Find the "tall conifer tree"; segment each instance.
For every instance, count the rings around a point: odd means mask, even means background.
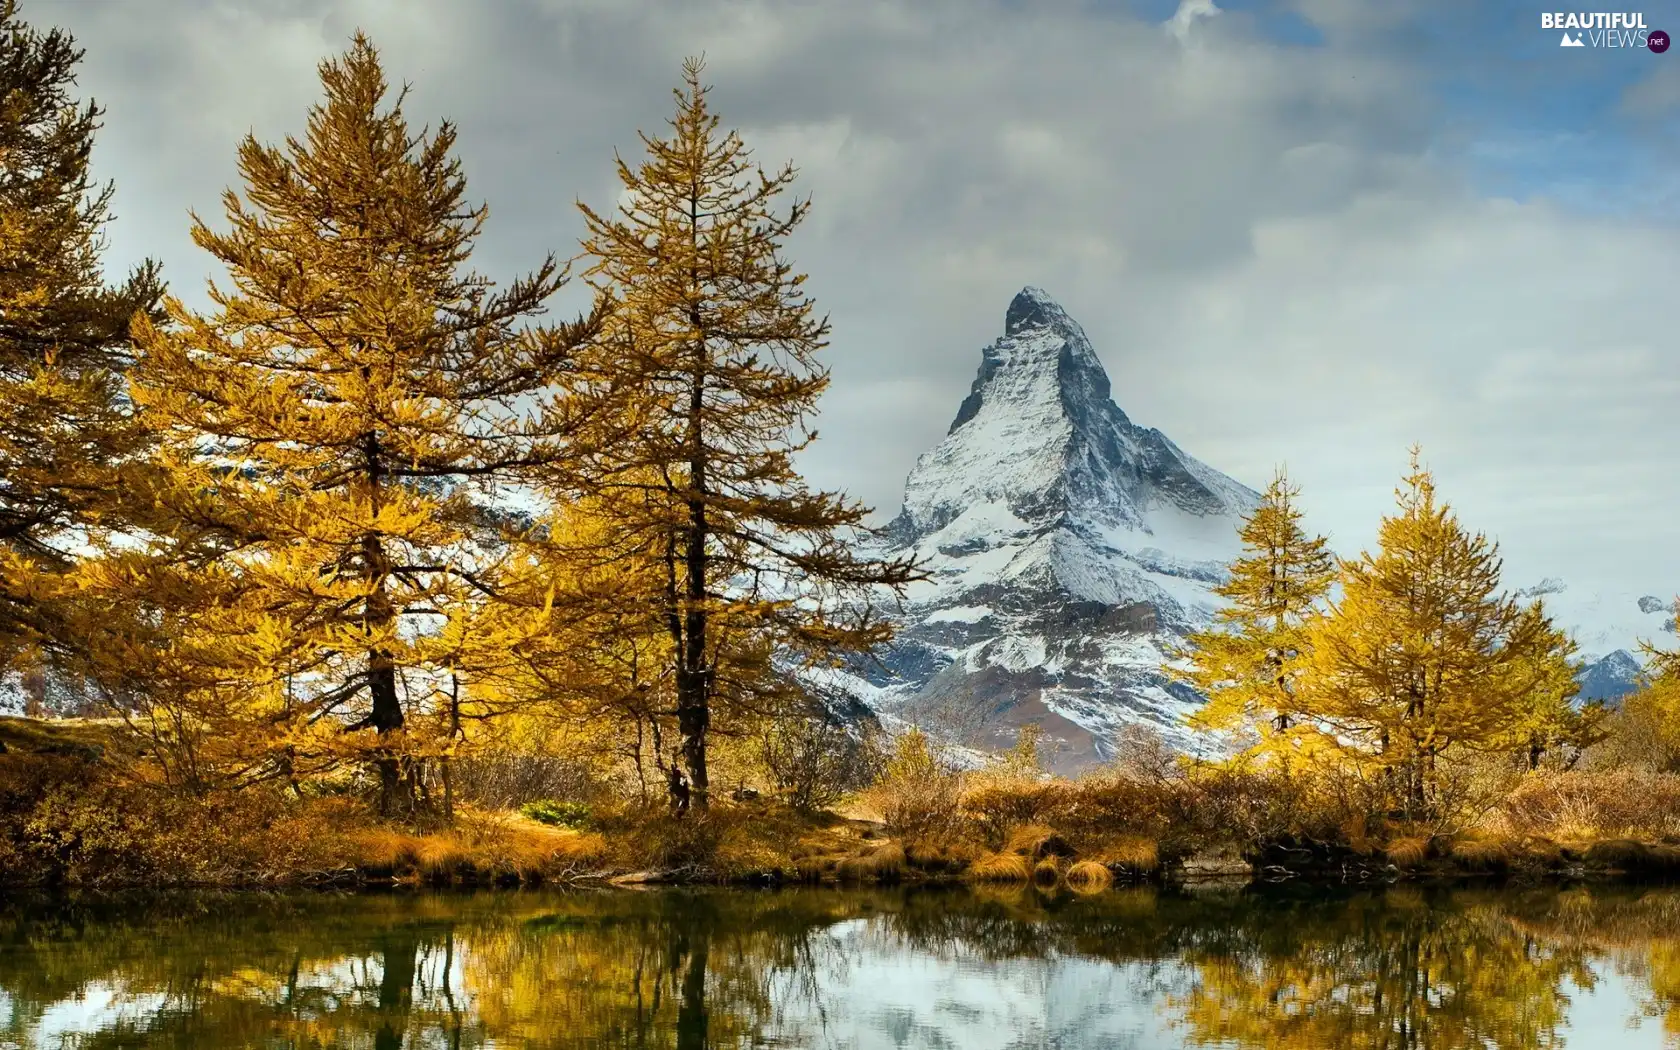
[[[135,396],[164,439],[183,511],[176,538],[217,547],[218,559],[185,575],[173,610],[188,633],[171,656],[205,699],[196,717],[220,717],[257,738],[244,767],[260,772],[287,768],[301,755],[330,755],[343,730],[371,729],[383,808],[397,811],[407,802],[394,734],[405,727],[406,713],[460,680],[466,645],[493,650],[513,642],[468,624],[497,595],[500,541],[493,482],[552,455],[535,404],[596,319],[545,328],[528,324],[565,279],[552,261],[500,291],[464,268],[486,212],[468,205],[452,125],[443,122],[430,137],[410,132],[399,95],[390,104],[377,52],[360,33],[348,53],[319,67],[325,99],[309,113],[306,136],[276,149],[248,137],[238,149],[245,194],[225,193],[226,233],[195,220],[193,239],[229,268],[232,288],[210,287],[216,312],[203,316],[170,299],[174,330],[140,324]]]
[[[1512,668],[1519,681],[1518,711],[1513,746],[1525,768],[1536,770],[1548,756],[1566,767],[1573,766],[1588,747],[1604,739],[1603,722],[1609,713],[1601,701],[1579,702],[1581,684],[1577,678],[1575,660],[1579,648],[1569,633],[1553,625],[1542,601],[1537,600],[1525,608],[1525,616],[1539,621],[1538,639],[1529,659]]]
[[[609,531],[632,549],[655,552],[663,564],[659,608],[670,642],[676,719],[696,810],[707,808],[707,744],[716,705],[749,705],[787,692],[767,659],[773,651],[818,660],[872,647],[888,638],[888,626],[870,612],[870,588],[902,586],[914,577],[908,562],[875,562],[855,553],[849,541],[868,510],[837,494],[809,490],[795,468],[793,457],[816,437],[807,425],[829,376],[816,360],[830,330],[803,291],[805,279],[782,256],[782,243],[807,214],[808,201],[778,212],[775,205],[795,177],[791,165],[771,174],[755,167],[739,135],[722,132],[700,80],[701,62],[687,62],[669,138],[642,135],[648,156],[638,167],[618,161],[624,203],[613,214],[584,210],[591,278],[617,305],[589,364],[575,372],[567,404],[597,422],[595,432],[577,447],[586,465],[585,486],[617,521]]]
[[[1303,671],[1309,624],[1335,578],[1335,564],[1324,537],[1310,537],[1300,525],[1299,491],[1279,469],[1255,510],[1244,519],[1241,534],[1245,554],[1231,565],[1229,579],[1215,591],[1231,603],[1216,614],[1213,627],[1189,636],[1189,665],[1174,674],[1209,697],[1191,721],[1199,728],[1221,730],[1244,729],[1259,735],[1255,747],[1265,751],[1281,741],[1301,717],[1298,682]]]
[[[0,671],[31,655],[57,662],[82,645],[89,624],[78,610],[66,575],[85,546],[122,521],[120,472],[132,466],[146,439],[129,414],[121,375],[129,356],[130,318],[155,311],[163,293],[156,265],[144,263],[120,286],[107,285],[101,273],[102,230],[110,219],[111,185],[95,186],[88,165],[101,111],[94,103],[78,104],[71,94],[82,53],[63,30],[38,31],[19,20],[15,0],[0,0]]]
[[[1313,630],[1309,706],[1314,716],[1329,721],[1341,739],[1356,741],[1393,777],[1397,804],[1410,816],[1421,820],[1435,811],[1437,759],[1455,749],[1493,750],[1506,747],[1522,720],[1524,699],[1536,683],[1535,672],[1554,640],[1548,621],[1500,590],[1501,565],[1496,542],[1466,531],[1448,505],[1437,500],[1434,481],[1413,448],[1410,471],[1396,491],[1399,512],[1382,520],[1378,551],[1343,564],[1340,598]]]

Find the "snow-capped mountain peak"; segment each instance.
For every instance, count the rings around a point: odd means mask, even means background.
[[[1045,291],[1027,286],[1007,306],[1003,335],[982,350],[978,373],[945,438],[918,459],[907,480],[903,510],[887,531],[896,553],[913,551],[934,577],[918,589],[885,685],[910,703],[936,693],[941,700],[1004,709],[993,712],[1004,725],[1045,712],[1064,722],[1067,733],[1105,744],[1119,724],[1143,718],[1176,735],[1184,707],[1194,699],[1172,690],[1160,672],[1169,640],[1206,621],[1218,601],[1211,592],[1237,550],[1239,519],[1257,503],[1258,494],[1186,454],[1160,431],[1135,424],[1112,399],[1109,377],[1082,327]]]
[[[976,505],[1001,502],[1033,517],[1070,513],[1114,523],[1106,511],[1118,511],[1130,524],[1143,525],[1142,512],[1163,503],[1199,517],[1252,506],[1256,494],[1183,453],[1159,431],[1135,425],[1112,399],[1109,378],[1082,328],[1044,291],[1029,286],[1014,297],[1005,316],[1005,334],[983,350],[979,371],[944,440],[918,460],[909,477],[900,527],[925,536]]]

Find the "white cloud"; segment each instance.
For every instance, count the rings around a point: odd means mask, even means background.
[[[1174,14],[1166,24],[1168,31],[1182,43],[1188,40],[1192,26],[1197,19],[1216,17],[1221,11],[1212,0],[1181,0]]]
[[[207,5],[184,3],[39,5],[25,14],[69,24],[89,51],[82,79],[112,110],[95,162],[118,180],[116,256],[161,255],[178,290],[194,295],[207,262],[185,236],[189,206],[214,223],[238,136],[249,128],[267,141],[301,129],[318,58],[339,51],[358,24],[383,48],[392,80],[415,82],[409,110],[416,122],[457,119],[472,191],[492,204],[480,267],[500,277],[574,249],[581,228],[570,202],[613,199],[612,149],[634,154],[636,129],[660,128],[683,54],[705,50],[717,105],[769,165],[793,158],[817,206],[790,248],[835,324],[832,385],[810,471],[890,512],[913,458],[943,434],[1012,293],[1028,282],[1050,289],[1084,324],[1110,368],[1121,407],[1206,460],[1254,484],[1287,459],[1319,521],[1346,547],[1367,541],[1415,439],[1468,519],[1505,540],[1513,576],[1600,574],[1680,587],[1680,562],[1667,525],[1680,510],[1669,475],[1680,439],[1664,275],[1680,268],[1680,249],[1664,231],[1551,206],[1480,198],[1432,153],[1443,116],[1410,52],[1376,46],[1401,5],[1300,0],[1331,46],[1293,50],[1255,36],[1253,23],[1202,0],[1183,0],[1167,27],[1082,4],[957,0],[792,4],[776,0],[584,0],[463,5],[439,1]],[[1665,106],[1673,86],[1655,79],[1627,101],[1642,112]]]

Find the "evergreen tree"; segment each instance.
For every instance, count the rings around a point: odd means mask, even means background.
[[[659,784],[665,782],[668,740],[673,740],[670,641],[662,615],[663,548],[639,547],[618,535],[619,519],[603,512],[597,499],[557,500],[539,526],[522,537],[502,591],[504,615],[526,624],[534,617],[542,628],[528,644],[511,651],[494,690],[495,703],[509,710],[522,710],[580,729],[590,729],[631,762],[644,789],[652,772]]]
[[[1203,692],[1208,702],[1191,719],[1196,728],[1216,730],[1243,729],[1259,736],[1253,748],[1264,753],[1281,744],[1302,716],[1297,684],[1305,668],[1309,625],[1335,578],[1335,564],[1324,537],[1309,537],[1300,524],[1299,491],[1279,469],[1253,512],[1245,517],[1241,531],[1244,555],[1231,564],[1229,579],[1214,590],[1230,603],[1216,613],[1214,626],[1189,636],[1188,667],[1173,669],[1174,676]]]
[[[1599,700],[1579,704],[1580,684],[1576,676],[1575,658],[1579,649],[1569,634],[1552,623],[1541,601],[1536,601],[1525,609],[1525,616],[1538,621],[1532,658],[1513,667],[1512,671],[1518,678],[1518,712],[1513,744],[1525,768],[1535,770],[1549,757],[1565,767],[1572,767],[1588,747],[1604,739],[1603,723],[1609,712]]]
[[[1533,671],[1553,641],[1548,622],[1500,591],[1501,562],[1494,542],[1465,530],[1447,504],[1437,501],[1432,475],[1422,467],[1414,447],[1410,472],[1396,492],[1399,512],[1384,519],[1379,530],[1379,551],[1342,564],[1341,595],[1312,631],[1308,698],[1311,715],[1326,721],[1340,739],[1355,742],[1389,772],[1400,808],[1411,818],[1423,819],[1435,810],[1437,759],[1455,749],[1493,750],[1507,745],[1523,714],[1523,700],[1534,684]]]
[[[1612,763],[1643,767],[1665,773],[1680,772],[1680,648],[1665,648],[1642,638],[1638,646],[1647,659],[1646,669],[1634,690],[1620,699],[1614,712],[1605,719],[1605,734]],[[1680,598],[1672,606],[1666,629],[1680,634]]]
[[[226,732],[253,742],[242,755],[246,775],[280,775],[308,757],[330,762],[344,747],[375,759],[384,810],[401,810],[411,796],[397,737],[412,709],[436,710],[472,669],[471,652],[493,653],[520,641],[504,621],[491,631],[481,622],[497,597],[506,537],[497,513],[496,482],[556,453],[537,420],[555,370],[592,331],[595,318],[547,328],[528,323],[565,279],[552,261],[500,291],[464,268],[486,213],[465,203],[465,183],[447,121],[428,137],[410,132],[399,94],[390,106],[377,51],[360,33],[345,56],[319,66],[325,99],[309,113],[306,136],[277,149],[247,138],[238,151],[246,197],[223,195],[229,231],[217,233],[195,218],[194,241],[228,267],[233,288],[210,287],[215,313],[200,316],[171,298],[172,331],[140,323],[134,394],[164,441],[164,460],[175,473],[176,550],[217,553],[212,562],[184,567],[169,598],[182,635],[168,653],[170,668],[199,700],[187,722],[226,721]]]
[[[68,575],[81,552],[122,522],[124,508],[117,505],[123,471],[130,469],[145,443],[125,403],[122,373],[129,357],[131,317],[154,312],[163,292],[154,263],[143,264],[120,286],[108,286],[101,275],[102,230],[110,218],[111,185],[95,186],[89,172],[90,153],[102,111],[92,102],[79,104],[70,96],[82,52],[62,30],[38,31],[19,20],[15,0],[0,0],[0,671],[36,657],[59,664],[83,648],[91,620],[74,600],[75,587]]]
[[[580,483],[616,521],[612,532],[631,549],[655,552],[663,564],[657,600],[670,645],[676,719],[695,808],[704,811],[708,800],[707,742],[718,703],[741,711],[788,699],[790,692],[771,666],[771,654],[828,661],[886,641],[890,629],[874,615],[868,598],[876,586],[900,587],[914,578],[910,564],[861,558],[848,542],[868,510],[838,494],[810,491],[796,470],[793,457],[816,437],[806,424],[829,378],[816,359],[830,330],[803,292],[804,280],[782,257],[781,244],[807,214],[808,202],[796,202],[783,214],[774,207],[795,176],[790,166],[770,175],[754,167],[739,135],[721,132],[700,81],[701,63],[689,61],[668,139],[642,135],[648,158],[638,167],[618,161],[624,204],[607,216],[584,206],[591,277],[616,307],[588,361],[569,376],[567,409],[595,422],[575,447],[584,465]]]

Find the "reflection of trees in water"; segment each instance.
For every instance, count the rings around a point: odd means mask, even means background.
[[[1048,900],[1026,890],[989,897],[959,909],[913,899],[875,934],[878,940],[923,952],[963,951],[990,960],[1080,957],[1136,966],[1153,975],[1156,996],[1189,1045],[1407,1050],[1452,1046],[1560,1047],[1572,990],[1593,988],[1592,949],[1525,932],[1511,908],[1529,908],[1558,894],[1519,895],[1462,891],[1427,894],[1398,888],[1385,893],[1337,897],[1224,894],[1191,898],[1143,891],[1118,891],[1089,898]],[[1680,923],[1646,927],[1645,942],[1659,929],[1680,937]]]
[[[122,1017],[95,1017],[98,1030],[78,1045],[147,1047],[262,1044],[478,1047],[491,1039],[536,1047],[722,1047],[750,1041],[791,1005],[818,1010],[817,974],[837,972],[845,963],[827,930],[869,906],[869,894],[614,893],[562,895],[215,898],[134,905],[0,904],[0,985],[11,1011],[0,1011],[0,1042],[34,1047],[40,1019],[51,1007],[110,991],[130,1004]]]
[[[1574,944],[1603,958],[1630,983],[1638,999],[1642,1017],[1659,1019],[1669,1045],[1680,1047],[1680,893],[1667,888],[1642,892],[1633,891],[1607,896],[1581,890],[1555,894],[1528,893],[1513,910],[1513,921],[1529,935],[1553,943]]]
[[[1470,1046],[1545,1047],[1560,1046],[1572,987],[1589,988],[1595,983],[1586,952],[1576,946],[1545,943],[1517,929],[1493,897],[1445,893],[1429,899],[1404,890],[1312,908],[1286,922],[1264,922],[1252,930],[1252,943],[1239,948],[1189,949],[1185,955],[1199,973],[1194,989],[1171,1004],[1193,1043],[1250,1045],[1280,1048],[1337,1046],[1351,1050]]]
[[[1573,989],[1592,987],[1591,960],[1609,960],[1640,979],[1653,1014],[1680,1033],[1680,892],[1416,892],[1287,898],[1232,894],[1187,897],[1141,890],[1049,899],[1029,890],[980,894],[881,890],[376,897],[204,897],[138,907],[85,903],[0,905],[0,989],[10,1003],[0,1040],[32,1048],[47,1010],[104,989],[131,1005],[120,1018],[103,1018],[79,1046],[336,1045],[481,1047],[491,1043],[559,1048],[722,1048],[777,1039],[805,1046],[849,1004],[830,1001],[848,971],[882,952],[989,961],[1085,958],[1129,966],[1191,1045],[1381,1048],[1481,1045],[1559,1047]],[[836,927],[857,919],[844,939]]]

